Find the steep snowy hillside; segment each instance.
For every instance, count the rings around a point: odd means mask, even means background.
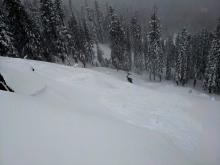
[[[168,83],[153,83],[144,81],[138,76],[134,74],[134,84],[129,84],[126,80],[126,73],[105,68],[95,68],[87,69],[70,67],[42,62],[5,58],[0,58],[0,72],[9,86],[16,92],[14,93],[0,91],[0,165],[7,165],[120,165],[218,165],[220,161],[220,103],[218,99],[188,88],[178,88]],[[31,71],[34,66],[35,72]]]

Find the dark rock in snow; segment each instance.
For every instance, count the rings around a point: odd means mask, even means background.
[[[129,76],[132,74],[128,73],[127,76],[127,78],[128,82],[133,83],[133,79]]]
[[[14,92],[7,84],[4,79],[2,75],[0,73],[0,90],[12,92]]]

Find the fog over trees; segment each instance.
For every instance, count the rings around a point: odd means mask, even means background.
[[[194,87],[199,86],[210,93],[216,92],[220,92],[220,21],[219,4],[216,0],[204,1],[195,0],[179,1],[168,0],[160,1],[145,1],[141,0],[133,1],[128,0],[114,1],[95,0],[93,1],[86,0],[82,1],[68,0],[2,0],[0,4],[0,55],[14,57],[25,58],[65,64],[68,65],[82,64],[83,67],[94,66],[110,67],[119,70],[141,74],[149,75],[149,80],[153,81],[172,80],[178,85],[184,86],[193,82]],[[105,57],[106,51],[100,50],[100,45],[105,45],[110,51],[110,60]]]
[[[166,33],[170,34],[174,32],[178,32],[178,29],[183,26],[190,30],[190,31],[195,32],[201,27],[205,27],[211,30],[215,27],[216,23],[216,19],[220,16],[220,1],[218,0],[98,0],[102,6],[108,3],[114,7],[120,10],[125,13],[128,11],[129,15],[131,15],[137,11],[143,24],[146,19],[150,19],[146,16],[150,15],[153,11],[153,7],[154,5],[158,6],[159,10],[159,14],[161,19],[162,25],[162,30]],[[81,6],[86,0],[72,0],[75,9],[79,11]],[[87,0],[88,3],[93,3],[93,0]],[[66,2],[69,0],[65,0]]]

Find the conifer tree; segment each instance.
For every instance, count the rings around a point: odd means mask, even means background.
[[[29,16],[30,14],[31,16],[32,2],[28,0],[23,0],[23,2],[22,3],[25,9]]]
[[[217,83],[216,85],[217,77],[217,73],[218,69],[217,68],[218,64],[217,59],[218,61],[217,53],[219,48],[218,44],[219,45],[218,41],[215,39],[217,38],[213,39],[212,44],[208,57],[208,61],[205,74],[204,87],[204,88],[208,90],[210,94],[211,93],[214,92],[215,88],[216,90]]]
[[[105,66],[105,62],[103,57],[103,53],[99,46],[99,44],[96,44],[97,56],[98,61],[101,67],[102,65],[104,67]]]
[[[166,80],[170,80],[171,78],[171,71],[174,61],[173,63],[174,59],[174,52],[175,54],[174,49],[174,44],[172,38],[173,37],[169,37],[166,43],[165,47],[166,51],[165,50],[166,58]]]
[[[60,57],[63,63],[68,59],[68,48],[70,45],[69,46],[70,33],[69,33],[67,28],[65,24],[64,23],[64,16],[63,5],[61,0],[55,0],[54,5],[54,9],[56,20],[56,24],[57,38],[56,42],[57,50],[57,56]]]
[[[218,53],[217,58],[217,82],[216,86],[217,84],[216,89],[217,87],[216,91],[219,92],[220,92],[220,17],[218,20],[218,24],[216,30],[216,36],[218,40],[218,46],[217,55]]]
[[[60,58],[61,58],[62,62],[65,63],[68,58],[68,54],[69,50],[68,49],[70,45],[71,47],[70,43],[70,39],[71,37],[69,32],[66,26],[60,26],[58,30],[58,33],[57,38],[58,36],[56,43],[57,56]]]
[[[110,41],[110,33],[109,33],[111,25],[111,19],[114,12],[114,9],[106,3],[106,13],[104,17],[103,26],[103,34],[104,42],[109,43]]]
[[[124,63],[123,61],[124,65],[123,67],[124,69],[125,70],[129,72],[131,70],[132,66],[132,60],[131,45],[131,40],[129,26],[127,26],[125,37],[125,52]]]
[[[96,42],[98,42],[99,38],[98,25],[95,18],[95,10],[93,9],[89,6],[87,1],[85,1],[85,12],[83,11],[81,11],[85,13],[82,13],[82,21],[86,23],[87,28],[90,34],[90,36],[92,39],[93,40]]]
[[[200,66],[203,64],[201,63],[203,59],[201,58],[202,56],[200,53],[201,46],[200,43],[200,35],[196,34],[197,35],[193,35],[191,40],[192,52],[191,51],[192,55],[192,57],[191,61],[192,59],[193,69],[190,71],[192,71],[194,82],[194,88],[196,85],[197,79],[199,79],[202,75],[200,73]]]
[[[144,61],[145,70],[148,72],[150,72],[149,65],[149,56],[150,58],[149,53],[149,35],[147,31],[144,32],[143,40],[144,38],[143,47]]]
[[[82,58],[85,59],[83,62],[85,68],[87,62],[91,63],[92,64],[93,64],[94,56],[92,48],[93,48],[93,41],[90,33],[89,32],[88,27],[85,20],[83,20],[83,24],[82,29],[83,27],[82,33],[82,37],[81,35],[82,41],[82,45],[83,43],[82,48],[84,53],[82,54],[87,57]]]
[[[219,77],[220,65],[219,67],[220,61],[219,63],[220,57],[220,18],[219,21],[218,25],[214,34],[214,37],[211,46],[211,48],[208,55],[208,61],[205,73],[204,85],[204,89],[208,90],[210,94],[211,93],[215,91],[218,90],[219,81]]]
[[[82,63],[84,68],[85,68],[88,61],[88,57],[86,53],[86,43],[85,34],[82,26],[81,27],[80,25],[79,34],[81,38],[80,42],[81,42],[79,46],[80,46],[79,50],[79,54],[78,58],[81,63]]]
[[[41,32],[42,28],[41,30],[42,27],[41,22],[40,5],[40,0],[33,0],[30,6],[29,5],[30,11],[30,13],[29,14],[32,19],[35,23],[37,27]]]
[[[69,44],[69,46],[70,52],[76,64],[77,63],[78,63],[81,42],[80,33],[80,27],[78,22],[77,21],[73,11],[72,5],[72,1],[70,0],[69,1],[69,5],[71,14],[70,18],[68,22],[68,27],[71,37]]]
[[[58,25],[64,25],[64,13],[62,4],[62,0],[55,0],[54,3],[55,13]]]
[[[8,27],[6,19],[3,13],[0,8],[0,56],[4,56],[15,57],[17,56],[16,50],[13,45],[14,39],[13,40],[12,35],[9,30],[9,27]]]
[[[175,79],[178,85],[180,82],[183,86],[184,85],[186,84],[188,79],[187,78],[187,74],[188,68],[187,70],[188,64],[188,56],[189,40],[189,36],[185,28],[184,28],[180,34],[178,34],[176,42],[177,48],[177,55],[175,71]]]
[[[193,64],[194,66],[192,52],[193,47],[192,49],[192,43],[191,45],[192,41],[192,35],[188,33],[187,42],[187,47],[186,51],[187,59],[187,65],[186,63],[187,67],[186,74],[186,79],[185,83],[187,83],[190,79],[195,78],[195,75],[193,71],[194,69]]]
[[[211,44],[211,36],[207,29],[203,29],[199,36],[199,61],[200,65],[199,66],[199,77],[201,80],[204,76],[207,60],[207,56],[208,56]]]
[[[192,36],[191,43],[192,50],[191,51],[191,56],[192,54],[190,61],[191,61],[189,65],[192,66],[191,69],[190,73],[191,73],[190,78],[193,78],[194,80],[194,86],[196,86],[197,79],[198,80],[202,80],[204,77],[207,60],[208,53],[210,48],[210,44],[211,36],[207,29],[201,29],[203,30],[199,33]]]
[[[42,53],[43,52],[41,46],[42,48],[42,44],[41,42],[42,40],[39,28],[34,21],[34,20],[29,19],[27,22],[30,30],[27,31],[27,42],[24,47],[23,50],[23,55],[27,58],[37,60],[43,60]]]
[[[26,21],[27,31],[27,41],[23,49],[22,54],[23,57],[36,60],[43,60],[42,53],[43,52],[41,47],[42,42],[41,44],[42,39],[40,31],[40,21],[39,16],[38,5],[39,5],[37,0],[32,1],[34,2],[27,0],[25,0],[23,4],[24,4],[24,9],[25,7],[26,11],[28,17]]]
[[[9,20],[10,30],[13,35],[15,48],[18,50],[20,58],[25,56],[28,55],[32,58],[33,57],[41,58],[39,57],[40,47],[40,34],[35,23],[34,22],[29,16],[25,10],[23,5],[22,5],[20,0],[4,0],[4,7],[6,15],[6,16]]]
[[[162,44],[163,41],[161,41],[160,46],[157,46],[156,50],[156,54],[158,54],[157,57],[157,66],[156,71],[158,78],[159,76],[159,81],[162,81],[163,72],[164,64],[164,50]]]
[[[158,76],[161,82],[162,76],[163,68],[162,47],[160,39],[161,37],[160,23],[159,19],[157,15],[157,9],[158,8],[154,7],[154,12],[149,23],[150,23],[149,41],[148,53],[149,57],[149,61],[148,65],[150,74],[150,80],[153,73],[153,78],[155,81],[156,77],[157,76]]]
[[[132,42],[131,40],[132,46],[132,47],[134,55],[134,68],[137,73],[140,73],[143,69],[143,57],[142,44],[141,27],[138,23],[137,18],[138,17],[134,16],[131,21],[131,34]]]
[[[44,47],[44,55],[47,61],[56,61],[58,57],[57,52],[57,42],[58,38],[57,25],[57,20],[56,15],[54,11],[54,6],[51,0],[41,0],[41,5],[40,10],[41,14],[42,26],[42,33],[44,37],[43,43]]]
[[[82,16],[83,17],[79,20],[82,22],[77,22],[76,18],[71,8],[72,14],[72,15],[68,23],[68,27],[70,31],[70,33],[72,37],[72,42],[71,42],[74,48],[73,58],[75,59],[75,62],[78,62],[78,60],[82,63],[85,68],[86,66],[86,64],[89,63],[93,64],[94,58],[93,47],[94,41],[90,31],[88,27],[88,23],[89,15],[84,15],[84,10],[81,12]],[[90,10],[86,2],[86,14]],[[71,7],[71,3],[70,1],[70,5]],[[93,19],[89,20],[92,21],[92,20]],[[89,25],[91,23],[90,21]]]
[[[72,11],[72,14],[68,23],[68,27],[71,35],[71,43],[70,41],[71,49],[71,54],[76,63],[78,63],[79,55],[81,41],[80,40],[80,31],[79,27],[80,28]]]
[[[78,56],[78,60],[82,63],[84,68],[85,68],[87,63],[88,63],[89,59],[89,55],[87,53],[88,49],[87,45],[88,47],[87,43],[88,45],[85,34],[84,28],[83,26],[85,25],[80,25],[79,32],[80,40],[78,54],[79,52]]]
[[[102,43],[104,42],[103,25],[103,15],[101,11],[100,12],[100,7],[98,1],[96,0],[94,1],[95,11],[95,18],[96,18],[95,22],[97,37],[98,41]]]
[[[114,11],[110,6],[109,11],[110,9],[111,18],[110,29],[109,34],[110,32],[111,48],[112,50],[111,55],[112,63],[117,70],[122,69],[123,69],[123,59],[125,51],[124,43],[125,33],[123,28],[118,17],[114,12]]]

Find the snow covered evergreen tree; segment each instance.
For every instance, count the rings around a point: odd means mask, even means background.
[[[211,93],[217,90],[219,86],[218,86],[220,81],[219,78],[220,78],[219,74],[220,68],[220,48],[220,18],[219,21],[218,25],[214,34],[214,37],[211,46],[208,56],[208,61],[205,73],[204,85],[204,89],[208,90],[209,92],[210,93]]]
[[[174,60],[175,51],[173,50],[175,50],[173,41],[172,37],[169,37],[167,41],[166,42],[165,47],[166,61],[165,60],[166,66],[166,80],[171,80],[172,75],[171,74],[171,70],[173,66]]]
[[[72,53],[73,57],[75,60],[75,62],[78,62],[78,59],[81,63],[82,61],[83,66],[86,67],[86,64],[89,63],[93,63],[94,56],[93,49],[92,50],[94,42],[93,37],[90,32],[88,26],[88,21],[86,17],[81,13],[82,15],[81,22],[77,22],[76,18],[71,8],[72,15],[68,23],[68,27],[71,35],[72,37],[71,42],[72,48],[73,46]],[[70,2],[70,6],[72,6],[71,1]]]
[[[109,34],[110,29],[112,14],[114,13],[114,9],[106,3],[106,12],[104,16],[103,25],[103,36],[104,42],[109,43],[110,41],[110,32]]]
[[[196,86],[197,78],[198,80],[200,76],[203,76],[200,73],[200,66],[203,64],[201,63],[203,59],[202,60],[202,55],[200,53],[201,48],[200,41],[200,35],[196,34],[197,35],[193,35],[191,40],[192,52],[192,57],[191,61],[192,59],[193,68],[192,72],[194,81],[194,87]]]
[[[200,39],[199,44],[199,59],[200,63],[199,68],[199,77],[201,80],[204,76],[207,60],[207,56],[208,56],[211,44],[211,36],[207,29],[203,29],[199,36],[199,41]]]
[[[131,41],[132,39],[131,43],[134,56],[134,70],[138,73],[140,73],[143,69],[144,68],[143,65],[144,60],[143,59],[142,42],[141,27],[138,23],[137,17],[135,15],[131,20]]]
[[[100,43],[103,43],[104,41],[103,22],[103,13],[101,12],[99,4],[97,0],[95,0],[94,3],[95,11],[94,9],[95,13],[95,24],[96,28],[97,38]]]
[[[160,46],[157,46],[156,53],[158,57],[157,62],[157,67],[156,71],[158,78],[159,76],[159,81],[162,81],[163,72],[164,66],[164,50],[162,46],[162,43],[160,43]],[[161,42],[163,42],[162,40]]]
[[[68,51],[70,36],[70,32],[69,34],[68,29],[64,23],[64,16],[63,5],[61,0],[55,0],[54,4],[54,8],[56,20],[56,24],[57,38],[56,42],[57,50],[58,57],[61,58],[62,62],[64,63],[68,58]]]
[[[103,53],[99,46],[99,44],[96,44],[97,55],[97,59],[99,63],[99,66],[101,66],[105,67],[105,62],[103,57]]]
[[[57,25],[57,19],[56,15],[54,11],[54,6],[51,0],[41,0],[41,5],[40,10],[41,14],[42,26],[42,33],[44,37],[43,41],[44,49],[44,55],[47,61],[56,61],[58,57],[57,50],[57,42],[58,38]]]
[[[8,27],[6,19],[3,13],[0,8],[0,56],[4,56],[15,57],[17,56],[17,54],[16,50],[13,45],[14,39],[13,40],[12,35],[9,30],[9,27]]]
[[[191,41],[192,51],[192,55],[191,60],[190,58],[191,64],[189,65],[193,66],[193,68],[190,72],[192,77],[194,80],[194,86],[196,86],[197,79],[198,80],[202,80],[204,77],[207,60],[208,53],[210,48],[211,35],[210,34],[207,30],[208,29],[203,29],[200,33],[193,35]]]
[[[56,9],[54,9],[58,25],[64,25],[64,13],[63,9],[62,0],[55,0],[54,3],[54,8]]]
[[[157,76],[158,76],[161,82],[163,70],[163,55],[161,41],[160,42],[161,34],[160,23],[159,19],[157,15],[157,9],[158,8],[154,7],[154,12],[149,23],[150,24],[149,41],[148,52],[149,60],[148,64],[150,75],[150,81],[153,73],[153,78],[155,81],[156,77]]]
[[[216,30],[216,36],[218,40],[218,48],[217,55],[218,53],[217,58],[217,62],[218,60],[217,67],[217,85],[216,89],[217,87],[216,91],[219,92],[220,92],[220,17],[218,20],[218,24]]]
[[[80,43],[79,28],[78,24],[75,17],[73,13],[72,14],[72,15],[68,23],[68,27],[71,35],[71,43],[70,41],[71,47],[71,54],[74,59],[76,63],[78,63],[79,51],[80,47]]]
[[[34,22],[29,16],[22,5],[20,0],[5,0],[4,3],[4,7],[6,15],[9,21],[10,29],[13,35],[14,40],[15,38],[14,45],[17,50],[18,50],[20,58],[29,55],[30,58],[39,58],[40,52],[40,35],[39,30]]]
[[[40,0],[33,0],[30,6],[29,7],[30,12],[29,14],[32,19],[33,20],[40,31],[42,30],[41,27],[42,29],[41,21],[40,6]]]
[[[79,49],[78,53],[79,51],[78,59],[83,65],[84,69],[85,68],[87,63],[89,59],[88,60],[88,55],[86,53],[87,50],[86,49],[87,43],[83,27],[83,25],[81,25],[79,30],[80,40]]]
[[[85,20],[83,20],[83,24],[81,28],[82,28],[81,33],[82,48],[82,52],[83,52],[80,56],[80,60],[83,64],[85,68],[86,67],[86,63],[88,62],[92,64],[93,64],[94,55],[93,52],[92,47],[93,49],[93,41],[88,29],[88,27]]]
[[[25,9],[29,16],[30,15],[31,15],[32,2],[28,0],[23,0],[22,3]]]
[[[110,11],[111,16],[110,31],[109,31],[111,43],[111,48],[112,50],[111,55],[112,63],[117,70],[122,69],[123,69],[123,64],[125,49],[125,40],[124,42],[125,37],[125,33],[121,23],[118,17],[114,12],[114,11],[111,6],[109,9]]]
[[[95,17],[95,10],[93,9],[89,6],[87,1],[85,1],[85,7],[83,5],[82,12],[81,17],[82,17],[81,19],[83,24],[84,24],[83,22],[85,22],[87,27],[88,32],[90,35],[91,39],[95,41],[97,43],[99,39],[98,37],[99,33],[97,30],[98,30],[97,25],[98,27]],[[83,11],[84,9],[85,8],[85,11]]]
[[[76,63],[78,63],[79,56],[80,52],[81,42],[80,31],[80,27],[78,22],[77,21],[72,8],[72,2],[73,1],[69,0],[69,5],[71,14],[70,18],[68,22],[68,28],[71,36],[69,48],[70,48],[70,52],[72,56]]]
[[[31,59],[38,60],[43,60],[42,53],[43,52],[41,47],[42,45],[41,40],[42,42],[42,40],[39,28],[34,21],[34,20],[29,19],[28,22],[29,29],[32,29],[27,31],[27,42],[24,47],[23,49],[23,53],[24,57]]]
[[[204,88],[208,90],[210,94],[211,93],[215,91],[214,90],[216,89],[217,73],[217,69],[218,71],[217,66],[218,62],[217,61],[217,52],[219,48],[219,44],[217,40],[215,39],[213,39],[211,49],[208,56],[208,61],[205,74],[204,87]]]
[[[129,72],[131,70],[132,66],[132,59],[131,44],[131,40],[129,26],[127,26],[125,37],[125,55],[123,63],[124,63],[124,67],[123,65],[124,70],[128,71]]]
[[[56,42],[57,54],[60,59],[61,57],[61,59],[63,63],[68,62],[66,61],[68,58],[68,54],[69,50],[68,49],[70,45],[71,47],[70,42],[70,37],[71,39],[70,33],[65,25],[64,26],[60,26],[58,30],[58,34],[57,37],[58,37]]]
[[[188,60],[189,42],[189,35],[186,30],[185,27],[180,34],[178,34],[176,41],[177,51],[177,55],[175,71],[175,79],[178,85],[180,82],[183,86],[184,85],[186,84],[188,79],[187,80],[188,62],[187,64]]]
[[[143,43],[143,47],[144,61],[145,70],[148,72],[150,72],[149,65],[149,35],[147,31],[144,32],[143,41],[144,39]]]
[[[43,60],[42,53],[43,52],[41,46],[42,39],[40,31],[40,22],[38,6],[39,5],[37,0],[31,1],[25,0],[24,3],[24,7],[26,10],[28,17],[27,21],[26,19],[28,29],[27,32],[28,41],[27,42],[23,49],[22,54],[23,57],[36,60]]]

